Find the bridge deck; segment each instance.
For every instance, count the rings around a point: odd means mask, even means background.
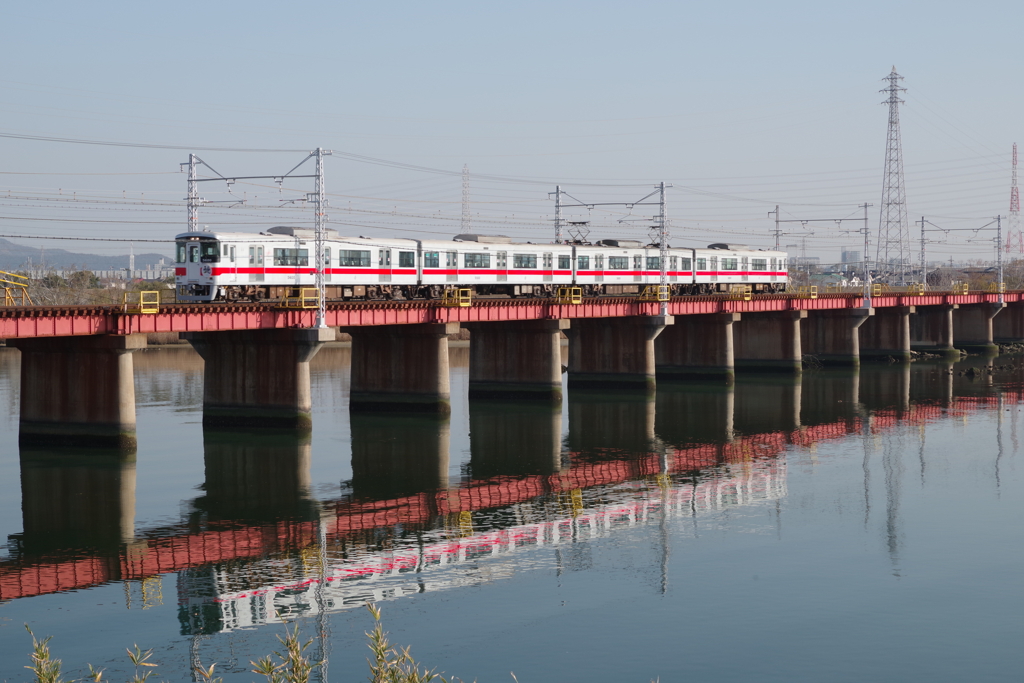
[[[315,311],[277,308],[275,304],[171,304],[162,306],[156,314],[127,313],[122,306],[41,306],[0,308],[0,339],[81,335],[216,331],[313,327]],[[659,303],[638,301],[634,298],[601,298],[583,301],[580,305],[560,304],[547,300],[477,299],[468,307],[447,307],[436,301],[405,301],[332,303],[327,306],[327,326],[342,327],[403,324],[615,317],[657,315]],[[723,313],[750,313],[795,310],[829,310],[858,308],[863,300],[860,294],[825,294],[813,299],[790,294],[753,295],[749,301],[738,300],[728,295],[675,297],[668,303],[669,314],[678,316]],[[993,293],[956,294],[931,291],[922,295],[884,294],[873,298],[872,305],[877,308],[904,306],[966,305],[998,302],[1000,295]],[[1012,303],[1024,300],[1024,290],[1002,294],[1004,302]]]

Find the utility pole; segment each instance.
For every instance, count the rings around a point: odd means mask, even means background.
[[[888,93],[888,99],[881,103],[889,105],[889,116],[882,196],[881,200],[878,242],[876,246],[876,263],[889,269],[894,284],[904,284],[910,255],[909,236],[898,109],[903,100],[899,98],[899,93],[907,90],[897,84],[903,79],[894,68],[887,78],[889,85],[879,92]]]
[[[555,235],[554,244],[560,244],[563,242],[562,233],[562,220],[561,197],[562,193],[560,185],[556,185],[555,198],[555,220],[554,218]]]
[[[996,239],[997,245],[997,259],[998,287],[998,301],[1000,304],[1004,303],[1003,282],[1003,249],[1004,247],[1002,239],[1001,216],[996,216],[997,230],[997,235]]]
[[[925,255],[925,217],[922,215],[920,222],[921,227],[920,240],[920,252],[919,256],[921,273],[921,284],[926,284],[925,275],[926,270]]]
[[[468,164],[465,164],[462,173],[462,202],[461,233],[468,234],[471,229],[470,200],[470,185]]]
[[[667,260],[668,262],[668,245],[669,233],[666,203],[665,183],[662,181],[659,185],[659,214],[658,218],[659,230],[659,246],[660,282],[659,292],[668,292]],[[660,306],[660,316],[668,316],[668,301],[662,300]]]
[[[325,189],[323,158],[326,154],[331,154],[318,147],[312,154],[315,154],[315,191],[312,197],[315,209],[315,218],[314,222],[315,234],[315,265],[316,269],[315,284],[318,294],[318,307],[315,327],[323,329],[327,327],[325,315],[325,249],[325,234],[328,217],[326,213],[327,201]]]
[[[862,206],[864,212],[862,229],[864,237],[863,256],[863,276],[864,282],[863,307],[867,309],[871,308],[871,278],[868,260],[869,240],[870,234],[868,224],[868,209],[871,205],[865,202]]]
[[[776,251],[780,250],[780,238],[781,234],[780,227],[780,222],[779,205],[776,205],[775,210],[768,212],[769,217],[774,214],[775,218],[775,229],[774,233],[775,239],[775,249]]]
[[[197,173],[197,162],[201,162],[195,154],[190,153],[188,162],[187,199],[188,225],[187,232],[194,232],[198,230],[198,208],[201,201],[198,194]]]

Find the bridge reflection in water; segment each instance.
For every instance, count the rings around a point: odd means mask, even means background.
[[[570,430],[562,439],[563,408],[487,401],[470,402],[470,458],[464,478],[449,480],[450,425],[447,418],[351,416],[352,479],[348,498],[316,502],[310,491],[311,446],[307,437],[297,433],[204,431],[205,484],[180,524],[134,531],[135,453],[21,451],[24,533],[12,539],[13,558],[0,564],[0,599],[10,599],[178,572],[179,617],[185,634],[211,633],[301,615],[355,607],[365,602],[489,581],[529,568],[562,569],[574,543],[614,534],[617,530],[782,497],[786,494],[785,450],[866,431],[875,432],[995,405],[1009,392],[1011,402],[1020,400],[1019,388],[995,387],[987,376],[970,381],[949,372],[951,365],[916,365],[893,368],[865,366],[858,372],[806,372],[802,380],[775,377],[741,378],[734,387],[662,382],[653,398],[569,392],[564,407]],[[893,489],[886,516],[892,539],[898,539],[898,482],[886,482]],[[662,567],[670,552],[664,537]]]

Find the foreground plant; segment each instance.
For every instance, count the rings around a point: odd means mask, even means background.
[[[304,642],[300,641],[297,624],[290,632],[286,625],[284,637],[278,636],[278,640],[284,645],[283,652],[275,651],[272,656],[267,656],[250,662],[254,667],[253,672],[265,676],[268,683],[308,683],[313,669],[321,663],[311,663],[304,653],[312,642],[312,637]],[[278,662],[274,662],[274,655],[278,658]],[[214,665],[210,665],[211,674]]]
[[[421,670],[421,666],[410,656],[409,647],[399,649],[391,645],[382,625],[380,608],[368,602],[366,607],[375,620],[374,630],[366,634],[370,640],[368,645],[373,655],[368,659],[371,683],[428,683],[435,680],[441,683],[453,683],[457,679],[447,680],[432,670]]]

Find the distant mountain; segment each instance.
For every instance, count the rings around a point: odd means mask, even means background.
[[[73,252],[62,249],[39,248],[17,244],[6,239],[0,238],[0,270],[13,271],[31,266],[35,268],[45,267],[60,270],[70,268],[100,270],[126,269],[129,265],[129,254],[110,256]],[[165,264],[172,262],[173,258],[170,254],[148,253],[136,253],[135,258],[135,266],[139,271],[158,264],[163,257]]]

